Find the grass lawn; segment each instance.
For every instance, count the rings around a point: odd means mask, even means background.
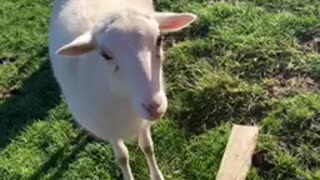
[[[159,0],[156,9],[176,11],[191,11],[199,16],[198,21],[183,31],[166,37],[167,42],[165,68],[170,103],[168,112],[164,119],[153,128],[153,134],[157,159],[166,179],[209,180],[216,175],[233,123],[252,125],[256,124],[262,127],[261,134],[252,167],[248,179],[253,180],[264,179],[277,180],[285,180],[289,179],[310,180],[320,179],[320,95],[318,86],[320,74],[320,0],[242,0],[238,2],[223,2],[199,0]],[[31,179],[121,179],[121,173],[114,161],[112,150],[108,144],[96,141],[87,136],[75,125],[53,78],[48,61],[47,43],[49,18],[53,0],[0,0],[0,163],[0,180]],[[137,179],[145,180],[149,178],[149,174],[144,156],[135,143],[128,142],[131,158],[131,166]]]

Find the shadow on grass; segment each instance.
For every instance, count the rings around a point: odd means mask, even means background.
[[[51,70],[49,59],[47,58],[40,65],[39,69],[23,81],[22,87],[12,92],[13,96],[8,98],[4,103],[0,105],[0,150],[6,148],[10,143],[13,140],[30,125],[35,121],[45,119],[51,109],[61,103],[61,93]],[[93,141],[98,142],[103,142],[102,140],[96,139],[86,132],[83,129],[80,134],[75,138],[70,140],[71,141],[49,157],[49,160],[42,165],[40,167],[29,179],[31,180],[40,179],[54,169],[56,171],[48,179],[60,179],[64,172],[68,170],[69,166],[76,158],[77,154],[85,148],[87,144]],[[22,179],[21,175],[9,173],[4,169],[0,169],[0,174],[10,179]],[[47,48],[43,48],[36,57],[48,57],[48,53]],[[74,128],[81,127],[74,122]]]
[[[228,121],[239,124],[250,125],[259,123],[267,113],[269,107],[265,104],[266,100],[263,94],[250,89],[229,90],[225,83],[222,83],[215,87],[209,87],[199,91],[190,91],[183,95],[182,106],[177,112],[173,113],[178,124],[182,128],[183,128],[187,135],[198,135],[208,130],[218,126]]]
[[[51,170],[52,167],[57,167],[54,174],[50,176],[49,180],[53,180],[60,179],[64,172],[68,170],[70,164],[76,159],[76,155],[83,150],[86,146],[92,139],[91,137],[83,133],[81,133],[69,143],[67,144],[56,152],[55,154],[51,155],[50,159],[39,168],[32,176],[27,179],[32,180],[36,180],[41,179],[41,177]],[[65,155],[66,151],[71,148],[72,146],[71,151],[68,155]]]
[[[40,69],[35,72],[23,82],[22,88],[18,89],[14,92],[14,96],[7,99],[4,103],[0,105],[0,149],[5,148],[10,142],[13,139],[25,128],[35,120],[43,119],[47,115],[49,110],[55,107],[61,101],[59,89],[51,71],[50,66],[48,59],[40,65]],[[48,57],[47,50],[48,49],[44,48],[38,54],[39,57]]]

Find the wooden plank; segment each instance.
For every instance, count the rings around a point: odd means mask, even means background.
[[[259,132],[259,128],[255,126],[251,126],[233,125],[233,127],[226,148],[218,173],[215,180],[245,180],[248,172],[251,166],[251,159],[255,149],[257,142]]]

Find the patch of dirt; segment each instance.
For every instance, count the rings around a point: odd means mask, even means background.
[[[13,95],[8,92],[4,92],[0,91],[0,99],[4,99],[12,97],[12,96]]]
[[[265,151],[257,151],[259,152],[255,152],[252,157],[252,164],[253,166],[262,170],[268,171],[269,170],[275,166],[268,161],[266,156],[267,152]]]
[[[0,99],[4,99],[13,97],[17,95],[18,94],[18,90],[15,89],[11,90],[6,90],[0,89]]]
[[[270,97],[274,97],[279,98],[283,97],[303,91],[312,92],[314,93],[319,91],[319,86],[315,81],[315,80],[308,76],[300,76],[286,77],[282,74],[280,74],[273,78],[269,79],[265,83],[265,88],[268,96]]]
[[[8,65],[12,63],[16,60],[16,58],[12,56],[8,56],[4,57],[0,57],[0,65]]]
[[[167,35],[168,36],[164,36],[164,48],[174,47],[177,43],[177,39],[173,36]]]
[[[307,34],[301,37],[301,43],[304,50],[308,52],[313,51],[320,53],[320,29],[318,29],[308,34]]]

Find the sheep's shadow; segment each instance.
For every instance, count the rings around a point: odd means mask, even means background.
[[[43,120],[48,115],[49,111],[62,102],[61,93],[60,89],[53,75],[48,57],[48,50],[44,46],[43,49],[38,52],[37,57],[43,58],[43,61],[40,65],[39,69],[23,81],[22,87],[11,92],[12,96],[6,99],[4,103],[0,104],[0,150],[6,148],[13,139],[17,138],[23,130],[37,120]],[[105,142],[94,137],[86,131],[82,130],[80,126],[73,122],[74,128],[78,128],[81,129],[81,133],[75,138],[70,140],[70,141],[48,158],[50,159],[38,168],[28,179],[39,179],[54,167],[58,169],[52,176],[51,174],[50,179],[60,179],[64,172],[68,170],[69,165],[76,159],[76,155],[84,149],[89,142]],[[7,173],[5,169],[0,168],[0,174],[5,175],[14,179],[21,179],[22,177],[18,174]],[[66,154],[64,153],[70,149],[71,151]]]
[[[102,143],[106,145],[110,145],[109,142],[108,142],[97,137],[92,134],[84,129],[82,129],[80,125],[74,123],[75,127],[78,127],[80,130],[80,132],[77,137],[76,137],[72,139],[62,147],[55,152],[55,153],[51,155],[49,159],[43,164],[30,176],[26,179],[32,180],[36,180],[41,179],[45,176],[48,176],[47,179],[52,180],[56,180],[61,179],[64,175],[69,169],[69,166],[75,162],[78,158],[77,156],[80,152],[85,150],[86,146],[92,143]],[[118,168],[118,167],[114,162],[114,166]],[[50,172],[54,172],[52,173],[50,175]],[[117,174],[118,175],[122,176],[120,175],[122,174]],[[117,179],[119,178],[117,175]]]
[[[70,164],[76,159],[76,155],[85,148],[87,144],[91,141],[92,141],[91,137],[84,133],[80,133],[79,135],[67,144],[66,144],[52,155],[51,156],[48,161],[46,161],[31,177],[27,178],[31,180],[36,180],[41,179],[41,177],[47,173],[53,167],[58,167],[54,174],[50,176],[49,180],[60,179],[64,172],[68,170]],[[66,157],[64,154],[71,146],[71,151]]]
[[[13,139],[26,127],[34,121],[36,120],[43,119],[47,115],[49,110],[55,107],[61,101],[59,88],[53,76],[48,58],[46,58],[40,66],[40,68],[24,81],[22,87],[14,91],[11,97],[8,98],[5,102],[0,105],[0,149],[5,148],[10,142]],[[38,53],[37,57],[48,57],[48,51],[45,47]]]

